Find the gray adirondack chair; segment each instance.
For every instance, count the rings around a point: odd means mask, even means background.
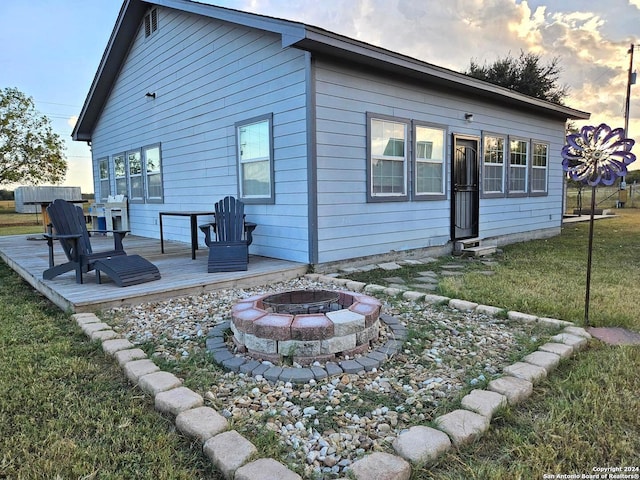
[[[205,235],[205,243],[209,246],[208,273],[248,270],[248,246],[252,241],[251,233],[255,225],[247,232],[245,225],[244,204],[230,195],[215,203],[215,223],[199,226]],[[211,229],[215,235],[215,241],[212,237]]]
[[[85,218],[82,208],[62,199],[56,199],[46,209],[51,222],[45,235],[49,250],[49,268],[43,272],[43,278],[49,280],[69,271],[75,270],[77,284],[83,284],[83,273],[95,270],[97,283],[101,283],[100,272],[105,273],[119,286],[127,286],[159,279],[160,275],[158,268],[139,255],[127,255],[123,247],[122,240],[128,232],[119,230],[110,232],[113,234],[114,246],[112,250],[94,252],[91,245],[90,234],[86,227]],[[67,262],[55,265],[54,250],[54,240],[58,240],[67,258]]]

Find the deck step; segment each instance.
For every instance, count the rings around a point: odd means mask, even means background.
[[[476,238],[472,238],[457,240],[454,243],[454,254],[461,254],[462,251],[467,248],[475,247],[479,246],[481,242],[480,238],[474,237]]]
[[[472,238],[456,240],[454,244],[454,255],[458,255],[470,257],[478,257],[490,255],[497,251],[496,245],[482,245],[482,240],[477,237]]]

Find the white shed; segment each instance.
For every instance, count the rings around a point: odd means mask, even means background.
[[[33,213],[40,212],[40,205],[33,204],[26,204],[30,202],[50,202],[58,198],[69,200],[79,200],[82,198],[81,187],[59,186],[21,186],[16,188],[14,193],[15,201],[15,211],[18,213]]]

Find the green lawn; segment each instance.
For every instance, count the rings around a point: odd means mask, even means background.
[[[640,347],[612,347],[594,343],[589,350],[564,363],[544,382],[534,388],[534,395],[521,405],[507,410],[493,420],[489,432],[474,444],[444,456],[433,466],[414,469],[411,479],[464,480],[542,479],[544,474],[584,475],[594,474],[594,467],[640,467],[640,424],[638,420],[640,383]]]
[[[161,415],[154,410],[150,398],[128,384],[117,365],[105,357],[98,343],[90,343],[70,318],[36,293],[4,264],[0,262],[0,479],[182,479],[221,478],[202,454],[200,444],[192,443],[175,432],[172,419]]]
[[[533,241],[505,247],[503,258],[495,269],[496,275],[487,277],[478,273],[448,278],[440,285],[442,293],[448,296],[476,301],[513,310],[572,321],[581,324],[584,318],[588,237],[588,222],[566,224],[560,236],[545,240]],[[640,296],[640,209],[619,209],[616,217],[595,221],[591,280],[590,323],[594,326],[620,326],[640,330],[640,317],[637,311],[637,300]]]

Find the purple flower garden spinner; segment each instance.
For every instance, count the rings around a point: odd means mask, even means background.
[[[627,166],[636,160],[636,156],[630,151],[635,143],[633,139],[625,138],[625,131],[621,128],[612,129],[604,123],[597,126],[583,126],[579,133],[566,135],[567,144],[562,148],[563,168],[568,174],[571,179],[592,186],[589,237],[584,320],[585,326],[589,326],[589,307],[594,215],[596,204],[596,187],[601,184],[608,186],[613,184],[618,177],[624,177],[627,173]]]
[[[620,128],[613,129],[604,123],[597,127],[591,126],[583,126],[579,133],[566,136],[567,144],[562,148],[563,168],[573,180],[595,186],[601,184],[609,186],[613,184],[617,178],[627,174],[627,165],[635,161],[636,157],[630,152],[635,140],[624,138],[624,129]]]

